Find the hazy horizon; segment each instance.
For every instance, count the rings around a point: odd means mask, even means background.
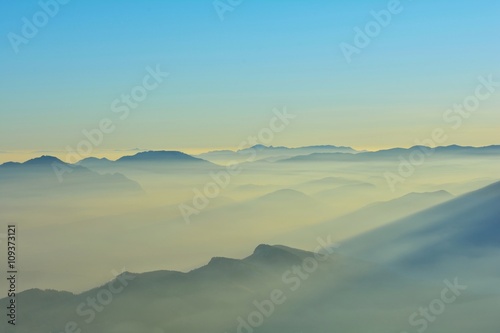
[[[122,157],[136,154],[140,152],[157,151],[178,151],[193,156],[197,156],[205,153],[223,151],[229,151],[238,152],[238,150],[252,148],[253,146],[249,145],[244,147],[223,147],[192,149],[164,148],[157,148],[153,149],[147,148],[140,149],[136,148],[132,149],[114,150],[107,152],[95,152],[90,155],[80,155],[81,160],[92,157],[99,158],[105,158],[114,161]],[[8,162],[13,162],[22,163],[32,159],[44,156],[51,156],[59,158],[62,162],[71,163],[67,158],[68,152],[62,151],[32,151],[16,152],[0,151],[0,164]],[[360,152],[374,152],[398,148],[408,149],[418,145],[400,146],[388,146],[375,148],[363,147],[356,147],[348,145],[344,147],[349,147]],[[445,145],[437,145],[433,146],[423,145],[430,148],[454,146],[469,147],[479,148],[493,146],[499,146],[500,143],[493,142],[489,144],[476,146],[467,144],[461,145],[454,143],[449,143]],[[282,145],[278,146],[273,145],[265,146],[268,147],[298,148],[320,146],[342,146],[331,143],[322,143],[322,144],[291,146]]]
[[[0,246],[0,332],[5,333],[328,333],[499,333],[500,227],[500,132],[499,1],[325,0],[125,0],[119,1],[15,0],[0,2]]]

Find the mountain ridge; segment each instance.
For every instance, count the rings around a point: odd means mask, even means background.
[[[84,295],[102,287],[109,283],[116,281],[122,276],[129,276],[135,279],[143,277],[151,277],[160,275],[167,276],[171,276],[175,275],[187,277],[188,278],[204,270],[213,268],[225,263],[238,264],[251,264],[259,260],[266,260],[283,257],[283,255],[289,255],[288,259],[295,258],[296,263],[300,263],[303,258],[309,256],[314,258],[314,253],[307,251],[293,248],[282,245],[278,245],[258,244],[250,255],[241,259],[215,256],[210,259],[207,264],[198,267],[186,272],[171,270],[158,270],[139,273],[124,271],[119,274],[113,279],[100,285],[84,291],[76,293],[70,291],[49,289],[32,288],[23,291],[17,294],[22,296],[29,295],[41,295],[45,296],[55,295],[78,296]],[[0,298],[0,302],[9,299],[7,297]]]

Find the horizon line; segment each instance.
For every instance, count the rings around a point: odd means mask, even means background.
[[[53,157],[58,159],[65,163],[71,164],[75,164],[89,158],[106,159],[112,161],[116,161],[123,157],[132,156],[145,152],[179,152],[194,157],[208,153],[228,151],[235,153],[242,150],[249,149],[259,146],[267,148],[276,148],[295,149],[317,147],[329,147],[348,148],[352,149],[358,153],[369,153],[385,151],[396,149],[409,149],[417,147],[425,147],[430,149],[451,147],[472,148],[485,148],[489,147],[500,146],[500,144],[493,144],[477,146],[454,144],[439,146],[414,145],[410,146],[400,146],[386,147],[374,150],[362,149],[349,146],[328,144],[319,144],[293,147],[280,145],[278,146],[258,144],[240,149],[234,148],[220,148],[199,150],[195,153],[190,153],[191,148],[181,150],[177,149],[140,149],[140,148],[107,150],[112,153],[105,156],[104,152],[86,156],[81,158],[75,163],[68,162],[61,155],[67,156],[70,153],[66,151],[53,151],[49,150],[43,151],[6,151],[0,150],[0,157],[4,154],[9,155],[16,154],[31,154],[33,157],[21,160],[4,160],[0,158],[0,165],[11,162],[14,163],[24,163],[42,157]],[[113,153],[127,153],[136,153],[132,154],[127,154],[119,155],[115,158],[107,157]],[[349,154],[351,153],[337,152],[340,154]],[[55,154],[47,155],[54,152]],[[77,155],[79,153],[73,152]]]

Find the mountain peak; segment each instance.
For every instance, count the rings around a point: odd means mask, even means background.
[[[125,156],[117,160],[119,162],[136,162],[145,161],[149,162],[172,161],[177,161],[181,162],[186,161],[203,161],[200,159],[196,158],[184,153],[177,151],[147,151],[145,152],[140,152],[134,155],[129,156]]]
[[[272,148],[272,146],[269,147],[262,144],[257,144],[249,148],[254,149],[261,149]]]
[[[87,158],[86,158],[80,161],[80,162],[85,161],[97,161],[110,162],[110,160],[104,157],[103,158],[93,157],[89,157]]]
[[[222,257],[214,257],[209,261],[208,265],[211,266],[215,265],[218,266],[224,265],[224,266],[236,263],[239,260],[230,258]]]
[[[255,249],[253,253],[254,254],[269,253],[269,252],[274,250],[275,249],[273,246],[266,244],[259,244]]]
[[[285,246],[277,245],[259,244],[255,249],[252,255],[245,259],[245,260],[256,263],[255,262],[275,265],[276,264],[293,264],[301,262],[304,258],[312,254],[305,251],[293,249]]]
[[[57,158],[53,156],[43,155],[43,156],[29,160],[23,163],[25,165],[48,165],[53,163],[57,163],[66,164],[66,163]]]

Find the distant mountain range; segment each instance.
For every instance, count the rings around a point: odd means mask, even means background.
[[[200,159],[178,151],[148,151],[146,152],[141,152],[131,156],[125,156],[118,159],[115,163],[140,163],[144,162],[155,163],[164,163],[168,162],[175,163],[196,163],[210,164],[204,160]]]
[[[225,164],[231,162],[239,163],[260,161],[277,162],[341,161],[360,161],[392,158],[415,152],[424,152],[430,156],[434,155],[446,157],[461,156],[500,156],[500,145],[494,145],[482,147],[475,147],[454,145],[431,148],[423,146],[416,146],[409,148],[397,148],[375,151],[358,151],[350,147],[327,145],[310,146],[293,148],[278,146],[255,145],[238,151],[224,150],[212,151],[196,155],[191,155],[178,151],[145,151],[129,156],[124,156],[115,161],[104,158],[89,157],[81,160],[76,164],[90,168],[97,167],[101,168],[120,165],[132,165],[136,163],[152,163],[159,164],[164,163],[194,165],[214,166],[214,164]],[[2,166],[16,165],[21,163],[13,162],[7,162]],[[41,156],[42,160],[57,159],[50,156]]]
[[[124,156],[115,161],[103,158],[99,159],[92,157],[87,158],[80,161],[76,164],[101,171],[116,168],[128,168],[151,169],[151,171],[161,172],[162,171],[166,172],[171,169],[184,170],[204,168],[217,168],[217,166],[209,162],[178,151],[147,151],[145,152],[140,152],[134,155],[128,156]]]
[[[284,163],[301,162],[331,162],[335,161],[342,162],[373,161],[379,160],[396,159],[400,156],[408,158],[410,154],[415,153],[424,154],[428,159],[430,156],[437,157],[465,157],[469,156],[480,157],[500,157],[500,145],[495,145],[483,147],[469,147],[454,145],[432,148],[421,146],[414,146],[410,148],[395,148],[370,152],[361,152],[357,154],[348,154],[336,152],[334,153],[314,153],[304,156],[297,156],[279,161]]]
[[[22,163],[14,162],[8,162],[0,165],[0,180],[5,184],[11,184],[15,189],[15,184],[21,185],[20,180],[26,180],[31,177],[44,178],[42,182],[25,183],[32,188],[44,186],[49,189],[55,186],[67,186],[71,184],[96,189],[113,185],[129,190],[137,190],[140,185],[125,177],[131,177],[135,179],[133,175],[138,172],[147,173],[162,173],[174,175],[178,173],[190,173],[207,174],[214,170],[219,170],[223,167],[199,157],[208,158],[218,156],[223,159],[236,155],[241,157],[245,155],[250,156],[249,151],[265,160],[266,156],[270,159],[270,163],[281,163],[361,161],[365,162],[392,159],[397,160],[399,155],[405,156],[417,151],[430,151],[436,158],[500,157],[500,146],[476,147],[449,146],[445,147],[429,148],[418,146],[406,149],[398,148],[373,152],[358,152],[348,147],[326,146],[317,146],[293,148],[257,145],[237,152],[227,151],[212,152],[200,155],[196,157],[177,151],[150,151],[140,152],[131,156],[124,156],[115,161],[104,158],[90,157],[82,160],[75,165],[69,164],[51,156],[42,156]],[[326,184],[333,182],[344,187],[334,189],[326,187],[324,192],[313,194],[317,197],[327,200],[336,196],[339,191],[345,192],[351,186],[358,186],[355,181],[329,178],[322,182]],[[303,184],[297,188],[307,189],[319,184]],[[63,184],[56,184],[61,175],[65,180]]]
[[[229,150],[225,150],[213,151],[197,155],[199,157],[218,164],[225,164],[233,162],[241,163],[244,162],[252,162],[260,160],[266,160],[273,161],[298,156],[307,155],[315,153],[345,153],[352,154],[359,153],[354,148],[329,145],[307,146],[305,147],[291,148],[280,146],[267,146],[258,144],[251,147],[235,151]]]
[[[64,193],[74,195],[79,195],[88,194],[88,191],[99,193],[111,191],[132,192],[140,191],[141,188],[139,184],[118,173],[106,174],[102,175],[87,168],[82,166],[69,164],[62,161],[55,157],[49,156],[43,156],[22,163],[10,162],[0,165],[0,181],[2,185],[0,188],[0,194],[9,197],[14,198],[21,194],[28,197],[33,196],[43,196],[60,193]]]

